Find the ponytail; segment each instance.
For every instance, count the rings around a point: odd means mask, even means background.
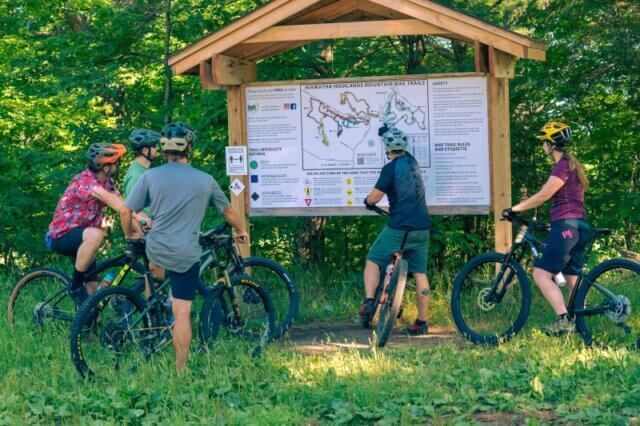
[[[567,151],[563,151],[563,158],[569,161],[569,167],[570,171],[576,171],[578,179],[582,187],[585,189],[589,186],[589,182],[584,169],[583,165],[578,161],[574,155]]]

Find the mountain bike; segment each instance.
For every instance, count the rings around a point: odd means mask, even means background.
[[[70,346],[72,360],[79,374],[84,378],[103,377],[116,374],[121,370],[123,361],[131,367],[155,354],[171,341],[172,313],[169,298],[170,279],[156,284],[148,271],[143,277],[145,298],[136,289],[119,286],[101,289],[91,296],[82,306],[71,326]],[[215,267],[219,274],[213,286],[208,289],[200,314],[199,334],[204,344],[212,346],[211,341],[219,336],[221,326],[232,335],[258,342],[260,348],[268,342],[275,325],[275,311],[267,290],[249,276],[244,274],[230,275],[227,264],[215,260]],[[215,240],[220,244],[232,244],[232,236],[218,236]]]
[[[209,266],[215,263],[217,254],[232,260],[228,271],[233,275],[249,274],[273,295],[278,308],[276,312],[276,326],[273,331],[273,340],[281,337],[292,325],[299,309],[299,298],[297,288],[289,273],[281,265],[262,257],[241,258],[232,244],[217,243],[218,236],[229,231],[229,225],[225,223],[201,234],[200,241],[202,249],[200,276],[206,283],[215,281],[216,271]],[[54,323],[65,324],[72,322],[76,313],[76,307],[67,294],[66,289],[70,286],[71,280],[65,273],[53,268],[38,268],[28,272],[16,283],[9,297],[7,313],[9,325],[20,324],[25,325],[34,323],[40,327]],[[144,251],[144,243],[138,242],[127,249],[122,255],[100,262],[93,268],[87,271],[86,276],[104,277],[110,272],[115,277],[109,285],[118,286],[125,282],[131,270],[136,272],[133,282],[125,284],[139,294],[143,291],[144,283],[141,277],[147,273],[148,268]],[[199,285],[198,293],[205,296],[209,290],[203,285]]]
[[[276,325],[272,332],[272,339],[276,340],[286,333],[292,325],[298,312],[299,306],[299,297],[296,285],[290,274],[281,265],[267,258],[255,256],[244,258],[240,256],[236,248],[228,238],[223,236],[230,231],[230,225],[226,223],[202,233],[200,237],[200,244],[202,248],[200,276],[204,282],[211,282],[216,280],[209,278],[209,274],[217,275],[216,268],[219,256],[229,261],[229,273],[233,275],[240,274],[250,275],[262,287],[266,288],[270,295],[275,307]]]
[[[495,253],[482,254],[470,260],[457,274],[452,288],[451,305],[454,321],[459,331],[473,343],[494,345],[509,340],[523,328],[529,315],[532,297],[530,281],[522,265],[526,255],[530,253],[536,258],[542,254],[542,241],[534,234],[549,232],[550,225],[514,215],[513,222],[521,227],[511,248],[505,254]],[[622,345],[640,348],[640,312],[637,305],[640,300],[640,264],[627,259],[618,258],[604,261],[593,268],[585,276],[581,270],[576,284],[571,292],[567,309],[570,317],[574,318],[577,330],[587,345]],[[585,259],[588,259],[594,243],[597,239],[612,234],[610,229],[594,228],[591,233],[585,252]]]
[[[393,255],[386,269],[386,273],[381,279],[376,289],[374,300],[374,311],[367,317],[362,320],[362,324],[364,328],[370,328],[372,323],[376,323],[372,340],[376,347],[384,347],[387,343],[396,320],[400,315],[406,286],[408,271],[408,263],[403,257],[404,249],[408,236],[412,229],[409,228],[405,230],[400,248]],[[371,206],[370,209],[383,216],[389,216],[388,212],[376,206]]]
[[[14,286],[9,296],[7,312],[8,322],[11,326],[34,324],[40,327],[51,324],[66,324],[72,322],[77,310],[74,304],[65,291],[71,286],[71,280],[65,273],[53,268],[43,267],[34,269],[26,273]],[[105,277],[109,272],[113,277],[110,286],[118,286],[131,278],[130,271],[137,273],[136,278],[146,273],[148,269],[144,259],[144,244],[132,244],[120,255],[100,262],[86,272],[86,276]],[[137,287],[140,291],[142,286],[139,282]]]

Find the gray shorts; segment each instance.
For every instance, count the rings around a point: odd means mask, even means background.
[[[416,230],[409,232],[404,248],[404,258],[408,263],[408,271],[412,273],[427,273],[427,265],[429,246],[429,230]],[[394,253],[399,250],[404,236],[405,231],[395,229],[385,226],[371,247],[367,256],[367,259],[375,263],[382,269],[388,265]]]

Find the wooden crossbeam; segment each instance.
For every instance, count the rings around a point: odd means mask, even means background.
[[[403,20],[389,20],[335,23],[277,26],[270,28],[243,42],[243,44],[287,42],[292,41],[306,41],[328,39],[385,36],[410,35],[421,34],[448,35],[447,31],[433,25],[414,19],[407,19]]]

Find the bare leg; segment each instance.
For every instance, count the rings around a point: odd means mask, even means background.
[[[574,275],[565,275],[565,278],[567,282],[567,286],[569,293],[573,292],[573,290],[577,282],[578,278],[578,276]]]
[[[534,280],[536,284],[545,298],[549,303],[557,315],[567,314],[567,310],[562,292],[552,279],[553,274],[540,268],[534,268]],[[569,282],[568,278],[566,282]]]
[[[187,365],[187,361],[192,335],[190,312],[191,310],[192,301],[173,298],[172,309],[175,320],[173,328],[173,344],[176,358],[175,365],[176,371],[180,372],[185,370]]]
[[[377,264],[367,259],[365,266],[364,272],[364,276],[365,298],[374,298],[376,289],[379,283],[380,279],[380,269]]]
[[[75,269],[80,272],[86,272],[88,268],[93,262],[95,260],[96,254],[104,238],[104,231],[98,228],[86,228],[82,235],[83,241],[78,249],[75,262]],[[85,282],[85,288],[88,294],[90,295],[94,293],[98,285],[96,281]]]
[[[417,319],[421,321],[427,321],[430,303],[430,287],[427,275],[422,273],[414,273],[414,277],[416,285],[417,304],[418,310],[418,315]]]

